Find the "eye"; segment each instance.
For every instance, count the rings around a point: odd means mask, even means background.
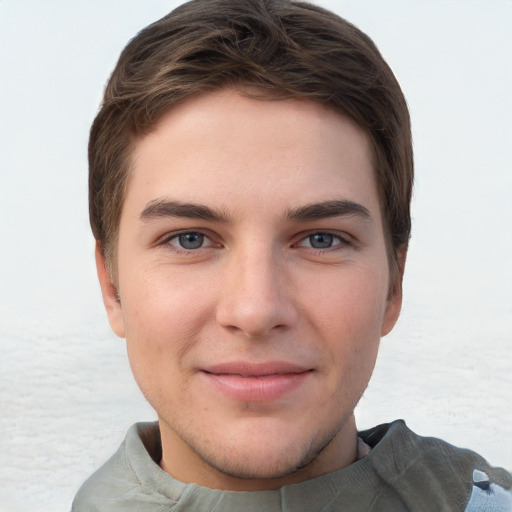
[[[315,249],[328,249],[340,245],[347,245],[350,243],[340,236],[332,233],[326,232],[318,232],[311,234],[300,241],[296,246],[303,247],[309,247]]]
[[[212,246],[213,242],[205,235],[199,232],[183,232],[174,235],[168,239],[167,243],[168,243],[179,249],[187,250],[187,251],[200,249],[205,247]]]

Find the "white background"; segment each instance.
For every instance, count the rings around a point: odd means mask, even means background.
[[[100,101],[102,89],[122,47],[143,26],[167,13],[177,3],[163,0],[0,0],[0,511],[67,510],[79,484],[117,448],[131,422],[155,418],[133,382],[124,352],[124,343],[110,333],[103,311],[93,265],[93,240],[88,228],[86,147],[89,127]],[[512,367],[512,126],[512,0],[346,0],[320,1],[371,34],[401,82],[412,113],[417,169],[417,180],[413,207],[414,229],[405,281],[405,302],[402,317],[394,333],[384,339],[374,378],[356,413],[361,428],[402,417],[420,434],[437,436],[480,452],[493,463],[512,469],[511,425]]]

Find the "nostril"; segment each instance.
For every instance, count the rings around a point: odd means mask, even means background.
[[[266,262],[259,258],[254,261],[246,258],[242,262],[239,258],[234,260],[230,279],[226,280],[223,292],[216,306],[216,318],[217,324],[232,334],[243,335],[252,338],[260,338],[270,333],[284,330],[297,320],[298,313],[294,298],[290,298],[286,292],[288,288],[283,279],[276,279],[275,261],[269,257]]]

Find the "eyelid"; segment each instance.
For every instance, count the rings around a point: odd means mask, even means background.
[[[169,232],[159,238],[155,245],[160,245],[162,246],[171,245],[176,251],[186,253],[198,252],[202,249],[207,249],[213,247],[222,247],[221,243],[215,241],[215,234],[209,230],[203,229],[187,228]],[[205,237],[209,242],[208,244],[197,249],[187,249],[171,243],[174,240],[181,236],[187,234],[199,234]]]
[[[325,251],[334,249],[340,246],[348,246],[354,244],[354,239],[347,233],[334,230],[324,229],[317,229],[301,233],[297,236],[298,240],[292,245],[295,247],[304,247],[309,248],[313,250],[320,251]],[[324,249],[311,247],[312,246],[300,245],[310,237],[318,234],[327,235],[337,238],[339,242],[332,246]]]

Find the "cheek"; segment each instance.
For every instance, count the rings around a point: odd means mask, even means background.
[[[387,292],[387,276],[364,269],[360,271],[338,276],[325,282],[323,293],[309,294],[311,299],[305,310],[310,309],[310,318],[314,329],[321,333],[329,359],[333,361],[335,368],[344,369],[338,374],[342,377],[350,374],[355,381],[370,375],[374,365],[379,345],[381,328],[385,312]]]
[[[316,280],[313,286],[303,283],[302,289],[309,288],[304,297],[309,297],[308,304],[304,309],[314,313],[318,322],[334,336],[338,333],[343,333],[351,338],[367,333],[368,336],[379,337],[380,330],[387,302],[387,274],[363,267],[351,269],[351,272],[339,272],[331,276],[327,276],[322,281]]]
[[[205,316],[212,301],[211,293],[208,287],[202,285],[205,281],[199,276],[164,269],[149,269],[145,272],[141,272],[138,277],[131,278],[121,292],[122,302],[127,330],[139,330],[138,334],[143,336],[145,332],[156,337],[156,341],[166,336],[188,338],[188,332],[194,330]]]
[[[199,333],[208,320],[212,301],[207,292],[185,283],[161,273],[157,276],[148,273],[133,279],[126,283],[121,294],[128,355],[136,378],[146,376],[150,379],[158,379],[164,372],[168,377],[171,370],[175,372],[181,369],[183,360],[199,338]]]

